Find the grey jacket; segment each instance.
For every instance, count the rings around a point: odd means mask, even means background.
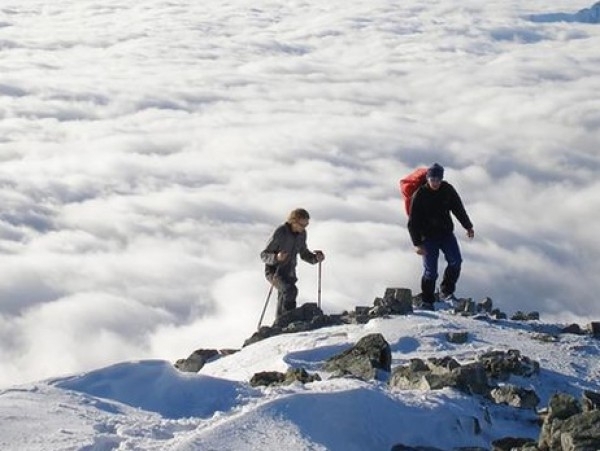
[[[306,239],[307,235],[305,231],[298,233],[292,231],[290,224],[284,223],[277,228],[269,239],[265,248],[260,255],[262,260],[265,264],[265,275],[268,277],[276,273],[280,276],[296,280],[296,267],[298,254],[305,261],[315,265],[318,261],[316,255],[307,248]],[[283,262],[277,262],[276,256],[279,251],[283,251],[288,253],[288,258]]]

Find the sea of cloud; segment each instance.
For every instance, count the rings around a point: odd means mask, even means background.
[[[478,299],[489,295],[503,310],[535,310],[567,321],[600,317],[599,243],[594,224],[600,220],[599,172],[600,94],[600,27],[586,23],[531,21],[532,14],[568,13],[591,6],[584,1],[573,2],[461,1],[303,1],[233,0],[228,2],[88,0],[7,1],[0,6],[0,356],[3,363],[0,385],[33,380],[135,358],[180,358],[199,347],[238,347],[255,330],[268,290],[258,255],[270,234],[292,208],[303,206],[311,212],[308,246],[326,252],[322,283],[323,308],[331,313],[370,303],[389,286],[419,287],[420,263],[409,241],[397,180],[415,167],[438,162],[446,167],[446,177],[458,190],[475,225],[476,238],[469,242],[457,226],[465,261],[458,294]],[[300,303],[317,298],[317,268],[299,263]],[[273,320],[272,298],[265,322]]]

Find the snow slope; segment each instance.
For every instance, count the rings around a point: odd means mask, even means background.
[[[414,358],[453,356],[461,362],[468,362],[485,351],[518,349],[525,355],[540,362],[542,369],[537,377],[515,381],[535,390],[544,406],[552,394],[558,391],[580,396],[583,389],[597,389],[600,375],[600,342],[588,336],[560,335],[560,341],[549,343],[534,339],[536,333],[557,333],[559,325],[540,322],[486,321],[454,316],[447,312],[416,312],[412,315],[373,320],[364,325],[337,326],[314,331],[273,337],[251,345],[234,354],[209,363],[197,374],[179,373],[169,362],[153,360],[121,363],[89,372],[6,389],[0,392],[0,448],[8,450],[104,450],[108,449],[171,450],[388,450],[395,444],[430,446],[446,449],[462,446],[489,447],[492,440],[510,435],[537,438],[534,412],[496,405],[450,389],[436,391],[390,390],[383,380],[367,382],[354,379],[331,379],[319,367],[325,359],[342,351],[368,333],[381,332],[392,347],[393,367]],[[247,381],[256,372],[299,367],[321,374],[323,381],[303,385],[298,383],[286,387],[252,388]],[[451,331],[469,331],[468,343],[460,345],[447,342],[444,334]],[[480,435],[473,435],[473,418],[478,420],[482,430]]]

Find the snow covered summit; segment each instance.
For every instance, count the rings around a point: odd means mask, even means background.
[[[580,398],[583,392],[596,390],[600,369],[600,341],[589,334],[582,335],[561,333],[562,325],[531,321],[495,320],[484,315],[477,319],[440,312],[417,311],[408,315],[374,319],[365,324],[337,326],[299,333],[274,336],[245,347],[238,352],[207,363],[198,374],[182,373],[165,361],[124,362],[91,372],[8,388],[0,392],[0,448],[10,450],[98,450],[103,449],[184,450],[388,450],[433,448],[447,450],[465,447],[491,450],[492,442],[508,436],[537,440],[541,431],[534,408],[518,408],[452,388],[432,389],[397,389],[387,384],[387,375],[380,373],[374,381],[352,377],[333,377],[322,369],[324,361],[350,348],[364,336],[380,333],[390,345],[392,370],[418,360],[452,358],[461,363],[471,362],[486,352],[515,350],[540,364],[539,372],[526,376],[512,376],[498,385],[518,385],[536,393],[542,409],[557,392]],[[302,368],[320,375],[321,381],[253,388],[248,382],[254,374],[264,371],[285,371],[291,368]],[[466,332],[467,341],[455,344],[447,338],[451,332]]]

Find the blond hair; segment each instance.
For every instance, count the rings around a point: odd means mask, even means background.
[[[288,223],[291,223],[296,222],[300,220],[309,220],[310,216],[307,210],[302,208],[296,208],[289,213],[287,220]]]

